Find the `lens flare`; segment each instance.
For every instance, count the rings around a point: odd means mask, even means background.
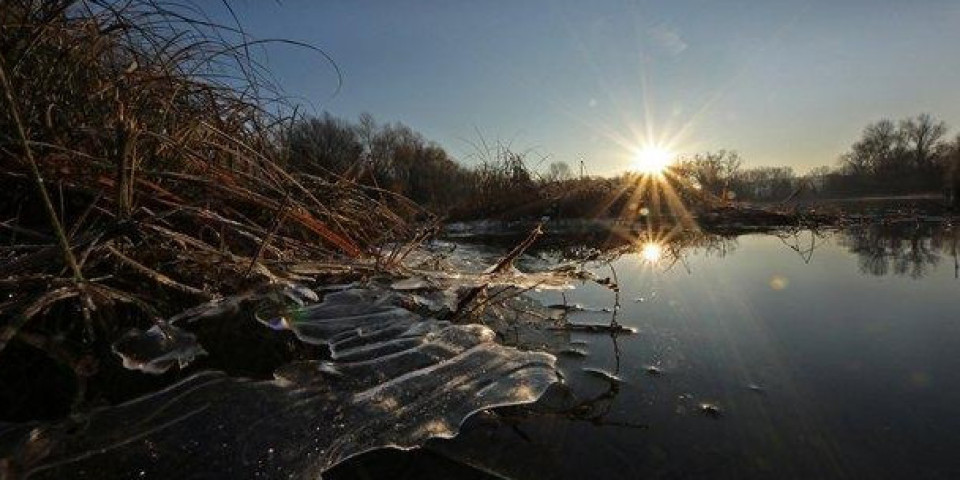
[[[650,175],[662,175],[672,162],[674,155],[668,150],[662,147],[650,146],[644,148],[637,152],[634,163],[634,168],[640,173]]]

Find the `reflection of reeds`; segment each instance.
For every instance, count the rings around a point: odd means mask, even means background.
[[[249,282],[283,278],[283,265],[308,260],[364,256],[373,245],[410,236],[406,219],[420,211],[403,198],[378,196],[348,180],[331,181],[289,170],[282,136],[292,113],[251,50],[264,42],[248,39],[239,27],[216,25],[201,15],[193,5],[147,1],[67,0],[48,2],[13,0],[0,3],[0,78],[6,99],[0,115],[0,175],[3,179],[0,236],[4,243],[0,265],[1,289],[9,294],[0,305],[5,317],[17,319],[0,326],[0,351],[32,317],[62,303],[77,301],[86,317],[86,334],[106,330],[98,319],[107,306],[122,302],[148,318],[198,300],[245,288]]]

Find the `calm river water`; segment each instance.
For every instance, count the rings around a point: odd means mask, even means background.
[[[863,226],[831,231],[729,236],[650,235],[623,252],[612,255],[610,265],[598,260],[587,265],[599,276],[611,276],[611,264],[620,286],[619,300],[612,290],[588,281],[565,293],[567,304],[582,304],[586,311],[569,314],[572,322],[609,323],[615,310],[618,323],[638,329],[635,335],[571,334],[568,341],[587,355],[562,355],[560,364],[568,386],[540,403],[566,405],[564,412],[478,417],[468,422],[460,438],[432,443],[425,451],[413,454],[377,453],[339,468],[334,476],[362,478],[389,464],[391,476],[413,478],[758,478],[960,478],[960,282],[957,278],[958,229],[942,226],[908,224],[896,226]],[[534,293],[545,305],[563,302],[559,292]],[[532,264],[553,260],[558,253],[549,249],[533,253]],[[619,383],[590,370],[600,369],[620,378]]]

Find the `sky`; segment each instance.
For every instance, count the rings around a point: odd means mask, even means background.
[[[309,50],[277,46],[266,49],[267,65],[288,94],[299,97],[310,113],[328,112],[351,120],[366,111],[382,122],[402,122],[443,146],[452,156],[466,163],[475,161],[478,141],[503,142],[538,162],[564,161],[577,168],[582,160],[588,173],[610,175],[629,169],[638,149],[655,143],[682,155],[723,148],[740,152],[746,166],[791,166],[800,173],[819,165],[831,165],[856,140],[865,124],[884,118],[897,119],[926,112],[948,123],[951,136],[960,131],[960,0],[796,0],[561,1],[557,0],[298,1],[235,1],[231,3],[247,34],[257,38],[283,38],[310,43],[330,55],[342,73],[343,86],[336,95],[337,74],[322,57]],[[210,2],[213,17],[226,18],[215,2]]]

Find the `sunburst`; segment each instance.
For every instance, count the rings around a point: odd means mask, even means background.
[[[674,154],[664,147],[654,146],[646,146],[638,151],[635,156],[633,168],[639,173],[647,175],[662,176],[674,160]]]

